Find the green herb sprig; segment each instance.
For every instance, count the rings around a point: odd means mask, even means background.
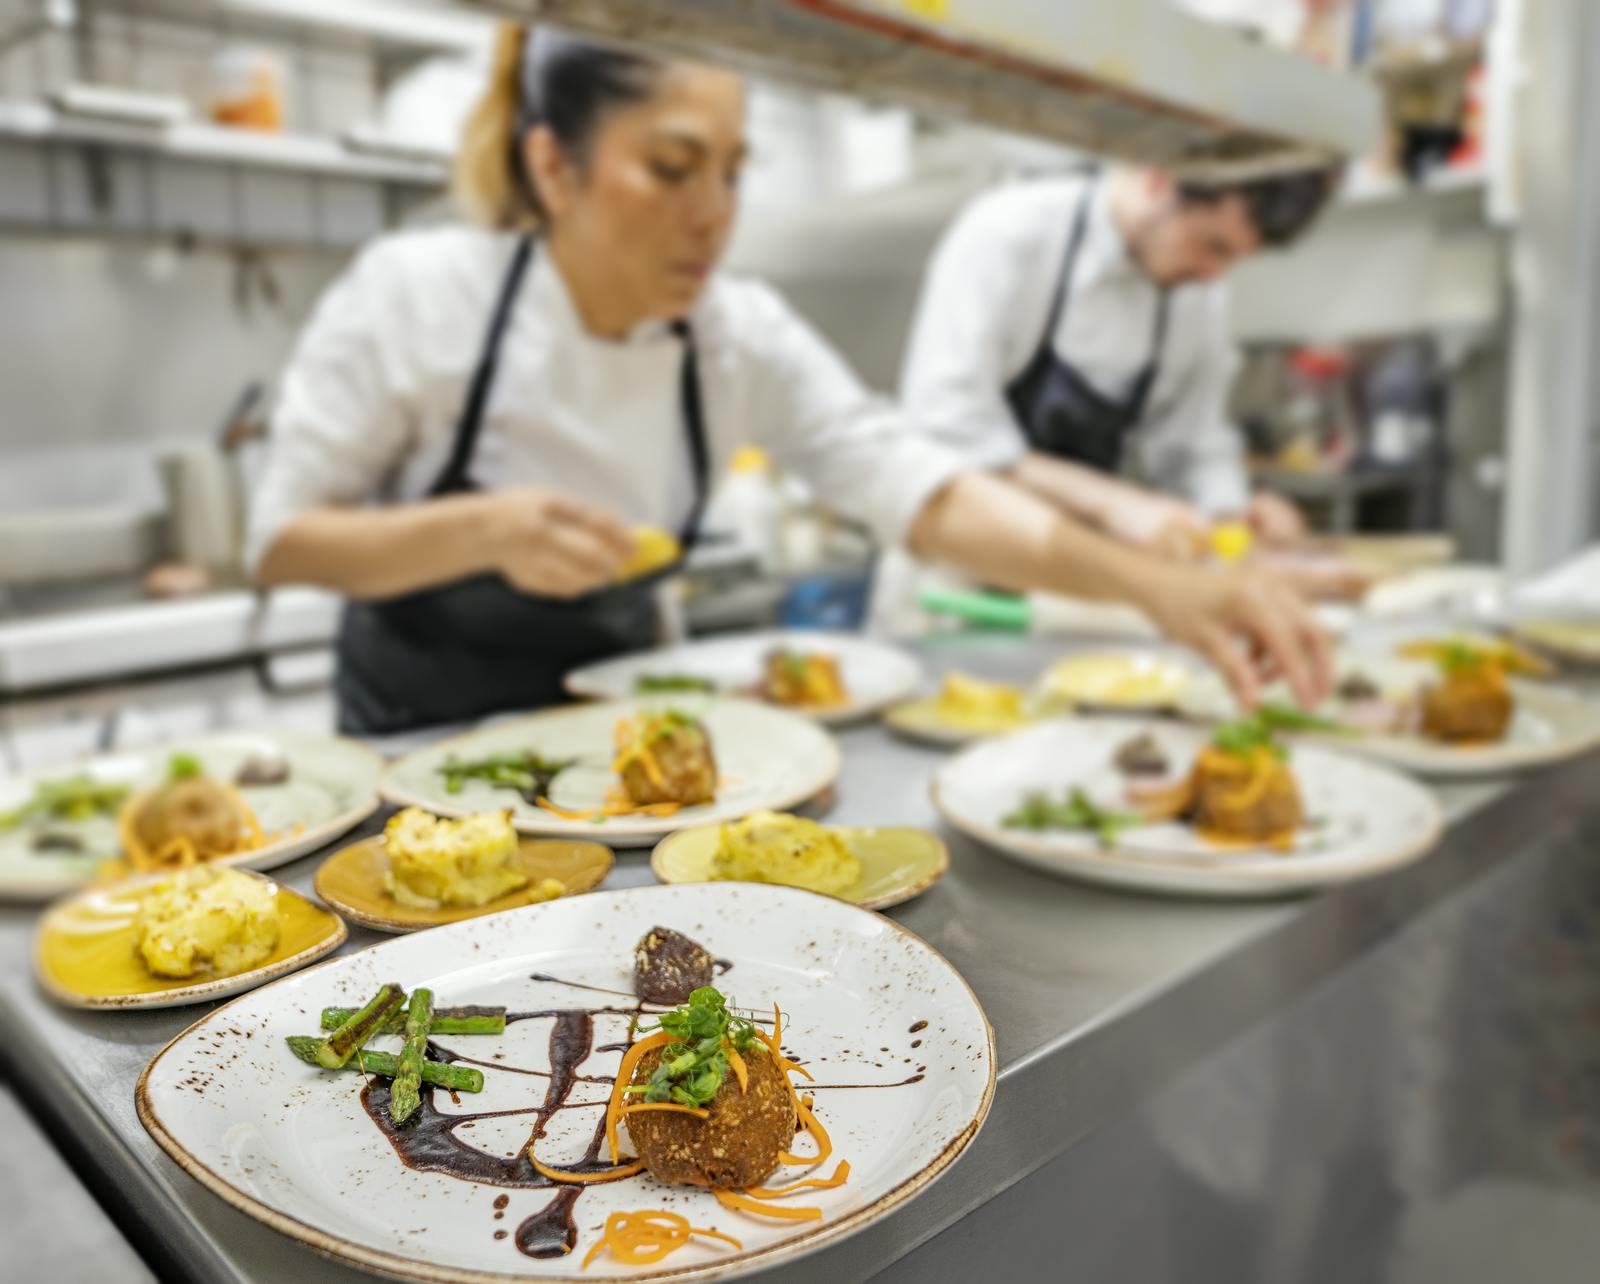
[[[479,780],[494,788],[514,790],[532,806],[540,796],[546,796],[556,776],[571,766],[575,760],[559,760],[547,759],[531,749],[490,755],[480,759],[466,761],[451,757],[435,770],[443,777],[444,790],[451,795],[460,793],[468,780]]]
[[[0,812],[0,831],[13,829],[33,820],[80,822],[96,815],[113,814],[130,793],[129,786],[99,781],[84,774],[56,781],[40,781],[31,797],[16,808]]]
[[[725,1047],[730,1044],[741,1056],[754,1050],[761,1040],[754,1023],[731,1012],[723,995],[713,986],[694,989],[687,1003],[661,1015],[654,1027],[641,1027],[641,1031],[661,1031],[671,1035],[675,1041],[662,1047],[660,1061],[647,1084],[628,1086],[626,1093],[642,1095],[648,1103],[669,1102],[696,1108],[707,1107],[719,1091],[730,1069]]]
[[[178,782],[197,778],[204,774],[204,767],[199,758],[192,754],[184,752],[176,752],[169,757],[167,774],[169,782]]]
[[[714,679],[685,674],[641,674],[636,678],[634,688],[637,694],[692,692],[714,694],[718,689]]]
[[[1017,810],[1002,820],[1003,827],[1038,832],[1049,830],[1089,831],[1095,834],[1103,847],[1113,847],[1123,831],[1145,823],[1140,816],[1105,809],[1094,803],[1081,788],[1072,788],[1064,802],[1052,801],[1043,791],[1027,794]]]

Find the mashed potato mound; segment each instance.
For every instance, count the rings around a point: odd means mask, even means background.
[[[142,900],[138,914],[139,950],[153,975],[183,979],[203,974],[222,977],[240,974],[268,960],[278,943],[280,926],[277,888],[270,883],[233,869],[206,867],[187,870],[155,886]]]
[[[518,837],[510,822],[510,811],[486,812],[460,820],[442,819],[418,808],[409,808],[392,817],[385,828],[385,843],[391,866],[385,887],[399,903],[416,908],[435,908],[442,905],[479,906],[530,883],[529,876],[513,865],[518,852]],[[554,896],[565,892],[559,884]]]
[[[722,826],[712,868],[717,879],[784,884],[838,896],[858,882],[861,876],[861,863],[834,832],[813,821],[790,815],[759,811],[738,822]]]

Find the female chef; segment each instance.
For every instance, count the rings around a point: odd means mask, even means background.
[[[846,365],[768,288],[715,275],[734,216],[745,148],[743,86],[735,75],[557,37],[507,30],[497,50],[492,86],[465,131],[456,186],[477,225],[404,232],[371,245],[319,304],[285,376],[269,462],[253,504],[249,557],[262,584],[320,583],[349,599],[338,640],[340,725],[350,733],[379,734],[556,702],[568,668],[655,642],[654,584],[620,579],[638,524],[668,529],[692,546],[710,486],[740,443],[760,444],[834,507],[872,525],[880,537],[993,584],[1130,602],[1213,661],[1248,700],[1262,676],[1281,671],[1307,701],[1328,685],[1327,644],[1295,596],[1268,578],[1176,568],[1097,535],[1012,483],[973,471],[865,390]]]

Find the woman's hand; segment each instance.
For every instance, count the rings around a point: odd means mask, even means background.
[[[1297,593],[1273,576],[1245,569],[1193,567],[1160,576],[1138,604],[1167,636],[1194,649],[1216,666],[1246,709],[1255,706],[1263,685],[1282,676],[1301,705],[1311,707],[1326,699],[1333,682],[1333,661],[1328,637]]]
[[[621,521],[604,512],[537,488],[516,488],[481,495],[491,557],[496,568],[512,587],[524,593],[567,599],[575,598],[613,583],[635,547],[633,537]]]

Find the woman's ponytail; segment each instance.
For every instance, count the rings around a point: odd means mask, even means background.
[[[466,121],[454,166],[453,187],[456,200],[469,217],[480,224],[500,230],[530,231],[538,229],[539,217],[522,170],[520,126],[523,69],[529,32],[518,24],[503,24],[497,34],[488,88]]]

